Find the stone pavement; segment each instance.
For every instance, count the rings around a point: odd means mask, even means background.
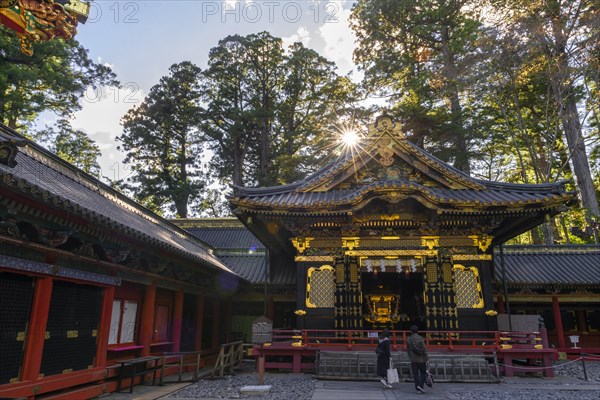
[[[416,394],[413,383],[403,382],[394,385],[394,389],[384,389],[379,382],[369,381],[316,381],[312,400],[413,400],[417,399],[438,400],[453,400],[462,399],[461,393],[486,392],[492,390],[500,390],[507,393],[525,390],[534,390],[540,393],[539,399],[549,398],[546,394],[560,392],[565,394],[564,398],[570,398],[569,393],[573,394],[572,398],[577,400],[579,392],[572,392],[575,390],[582,391],[600,399],[600,385],[567,377],[559,377],[552,379],[529,377],[531,378],[506,378],[503,383],[497,384],[436,383],[432,389],[425,387],[426,394]],[[134,394],[129,394],[128,392],[116,393],[102,397],[103,400],[154,400],[158,399],[167,400],[166,396],[190,384],[191,383],[171,383],[164,386],[158,386],[138,385],[134,387]],[[169,397],[168,400],[184,400],[183,398]],[[259,400],[262,396],[253,396],[252,400]],[[475,395],[478,400],[483,397]]]
[[[394,400],[398,399],[407,400],[423,399],[432,400],[455,400],[461,398],[459,393],[497,390],[501,390],[506,392],[529,389],[547,393],[551,392],[581,390],[596,392],[600,400],[600,385],[575,382],[573,379],[563,379],[519,378],[515,379],[505,379],[504,383],[496,384],[450,383],[436,383],[433,388],[424,388],[426,394],[417,394],[414,388],[414,384],[407,382],[396,383],[393,389],[382,389],[380,382],[366,382],[320,381],[316,383],[315,390],[311,400]],[[483,398],[477,395],[477,399]]]

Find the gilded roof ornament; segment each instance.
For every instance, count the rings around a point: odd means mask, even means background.
[[[369,136],[373,137],[377,137],[387,135],[394,137],[398,139],[405,139],[405,136],[402,130],[402,124],[398,121],[394,121],[391,116],[386,115],[382,115],[377,117],[375,123],[369,127]]]
[[[88,2],[77,0],[71,0],[64,4],[50,0],[0,0],[0,23],[14,31],[21,40],[21,51],[27,55],[33,55],[33,45],[38,42],[50,40],[56,37],[61,37],[65,39],[70,39],[75,35],[78,22],[84,23],[89,14],[90,6]]]

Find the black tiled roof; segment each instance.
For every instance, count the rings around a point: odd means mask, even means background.
[[[264,283],[265,281],[266,255],[264,254],[246,255],[219,255],[219,258],[228,265],[238,274],[253,284]]]
[[[265,275],[265,270],[267,263],[265,253],[257,253],[259,254],[246,255],[219,254],[219,258],[233,269],[238,274],[253,284],[263,284],[267,278],[269,285],[276,285],[295,286],[296,283],[295,268],[271,268],[268,278]]]
[[[389,180],[373,183],[346,190],[334,190],[323,192],[302,192],[292,191],[281,193],[248,194],[240,202],[246,204],[291,208],[322,207],[327,205],[338,206],[357,203],[372,191],[380,189],[396,189],[412,194],[421,195],[434,202],[455,205],[465,204],[470,206],[474,203],[489,206],[505,206],[509,204],[520,204],[543,203],[549,200],[557,200],[564,199],[557,186],[532,187],[528,185],[524,188],[520,188],[513,185],[507,186],[506,190],[501,190],[497,184],[494,189],[484,190],[475,190],[469,189],[457,190],[428,187],[414,182]]]
[[[204,242],[217,249],[221,249],[258,250],[264,250],[264,245],[246,228],[240,223],[240,227],[224,227],[202,228],[199,227],[185,228],[187,231]]]
[[[215,249],[215,254],[234,271],[251,283],[259,285],[264,284],[266,279],[270,285],[280,285],[295,286],[295,268],[280,268],[272,266],[267,277],[265,273],[268,264],[266,250],[263,244],[238,219],[232,218],[220,218],[218,219],[184,219],[172,220],[176,225],[180,226]]]
[[[426,186],[415,181],[382,179],[369,183],[357,183],[351,188],[341,190],[334,185],[328,188],[322,184],[332,184],[338,176],[345,176],[344,171],[359,170],[368,164],[379,150],[376,146],[377,137],[366,138],[371,144],[358,149],[357,153],[347,152],[340,155],[338,159],[311,175],[295,183],[279,186],[256,188],[233,186],[234,193],[230,200],[231,204],[252,207],[272,207],[287,210],[295,208],[322,208],[347,207],[357,203],[372,192],[380,192],[390,189],[408,196],[420,196],[434,203],[445,205],[449,208],[463,206],[503,206],[544,205],[550,203],[553,208],[572,199],[574,194],[564,190],[565,182],[555,182],[543,184],[518,184],[486,181],[474,178],[440,160],[407,140],[394,137],[395,149],[400,153],[399,158],[435,181],[446,182],[438,186]]]
[[[564,285],[577,285],[600,286],[600,246],[576,245],[564,245],[562,246],[505,246],[504,251],[504,261],[506,269],[506,279],[509,284],[524,286],[542,286],[555,284]],[[501,258],[499,251],[494,253],[495,277],[498,282],[502,280]]]
[[[27,145],[19,149],[15,159],[17,163],[13,168],[0,163],[1,185],[26,192],[32,197],[55,207],[61,207],[70,213],[76,214],[93,224],[102,224],[112,229],[117,229],[132,238],[136,238],[150,244],[161,246],[171,252],[216,269],[233,272],[214,255],[211,249],[193,236],[161,217],[153,213],[96,179],[57,157],[34,143],[27,141]],[[24,137],[0,124],[0,130],[3,134],[20,138]]]

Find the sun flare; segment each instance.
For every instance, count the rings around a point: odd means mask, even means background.
[[[355,130],[349,129],[345,129],[342,133],[342,141],[346,146],[351,147],[355,146],[358,143],[359,139],[359,137]]]

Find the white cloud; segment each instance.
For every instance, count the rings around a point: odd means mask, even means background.
[[[288,37],[282,37],[284,49],[296,42],[301,42],[307,48],[311,40],[310,33],[305,26],[300,26],[295,33]]]
[[[352,55],[355,45],[356,37],[349,27],[349,18],[352,10],[347,9],[342,9],[337,13],[335,22],[326,22],[318,29],[318,33],[324,41],[325,45],[322,52],[325,57],[335,62],[339,69],[340,73],[345,74],[354,69],[355,65],[352,60]]]
[[[114,87],[106,87],[96,90],[88,90],[83,100],[82,109],[75,114],[72,124],[73,128],[83,130],[97,143],[102,153],[99,162],[103,175],[113,179],[122,179],[127,172],[127,168],[122,162],[124,154],[117,150],[116,137],[122,133],[120,122],[121,118],[132,107],[141,104],[145,93],[138,87],[132,84],[125,84],[122,89]]]

